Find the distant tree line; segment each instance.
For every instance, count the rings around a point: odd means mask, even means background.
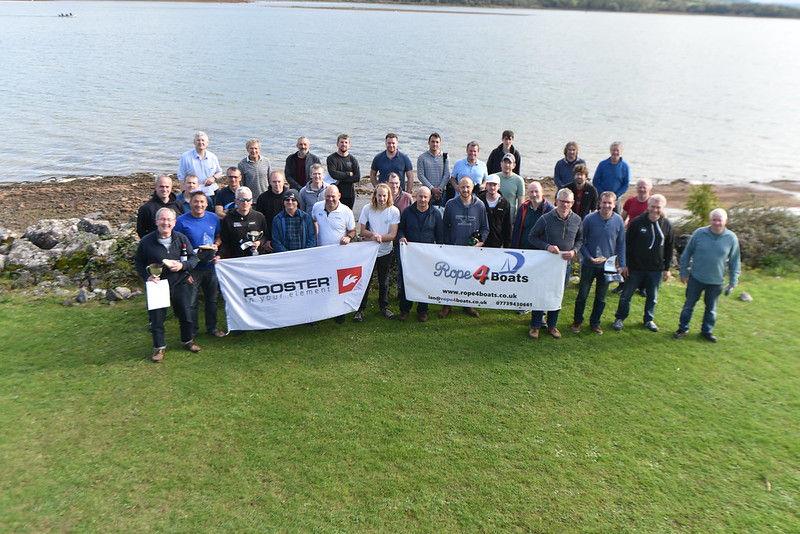
[[[403,0],[396,2],[389,0],[379,0],[383,3],[421,4],[428,5],[457,5],[483,7],[547,8],[552,9],[655,13],[687,13],[781,18],[800,18],[800,9],[785,5],[730,2],[711,2],[699,0],[419,0]]]

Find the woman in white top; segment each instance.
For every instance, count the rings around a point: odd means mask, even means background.
[[[380,243],[378,254],[373,272],[377,272],[379,287],[379,304],[382,315],[389,320],[395,316],[388,307],[388,285],[389,269],[392,262],[393,242],[397,233],[400,217],[400,212],[393,204],[392,194],[388,185],[381,183],[376,186],[372,196],[371,202],[363,207],[359,219],[360,233],[362,240],[372,240]],[[363,312],[367,304],[371,281],[370,277],[360,306],[353,319],[356,323],[364,320]]]

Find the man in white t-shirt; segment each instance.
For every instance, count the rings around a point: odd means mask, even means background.
[[[326,188],[324,201],[317,202],[312,209],[312,215],[317,235],[317,246],[336,244],[347,245],[355,235],[355,220],[352,210],[340,202],[340,193],[337,186],[331,185]]]

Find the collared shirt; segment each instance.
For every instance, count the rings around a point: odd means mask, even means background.
[[[374,157],[370,168],[378,173],[377,178],[378,182],[384,183],[388,181],[388,177],[391,172],[395,172],[399,175],[401,184],[401,189],[406,190],[406,171],[413,171],[413,166],[409,157],[398,150],[394,157],[390,158],[385,150]]]
[[[451,175],[455,177],[457,182],[464,177],[469,177],[476,186],[481,184],[488,176],[487,167],[485,163],[477,159],[473,165],[468,162],[467,158],[462,159],[457,161],[453,168]]]
[[[196,149],[191,149],[183,154],[180,159],[177,177],[182,184],[187,174],[193,174],[197,176],[201,187],[207,195],[211,195],[218,187],[215,183],[210,186],[204,186],[205,180],[214,175],[222,172],[217,156],[211,151],[206,150],[205,157],[201,158]]]
[[[355,229],[355,219],[352,210],[347,206],[340,202],[336,209],[329,212],[325,210],[325,201],[318,201],[312,209],[312,220],[318,224],[318,235],[317,244],[321,246],[335,244],[339,244],[341,240],[347,232]]]

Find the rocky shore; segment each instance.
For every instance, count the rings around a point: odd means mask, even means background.
[[[140,286],[131,266],[138,240],[134,230],[137,208],[151,196],[155,175],[142,173],[126,176],[72,177],[54,181],[0,184],[0,269],[11,288],[29,289],[38,294],[54,294],[68,297],[64,304],[82,303],[97,297],[109,302],[135,296],[139,291],[127,289]],[[723,208],[737,205],[790,207],[800,209],[800,182],[776,182],[771,184],[744,186],[715,186],[715,191]],[[670,210],[682,210],[692,184],[679,180],[668,183],[656,183],[654,191],[666,195]],[[373,189],[366,177],[357,188],[358,196],[356,210],[367,201]],[[554,188],[551,178],[544,178],[545,190],[547,198],[553,198]]]

